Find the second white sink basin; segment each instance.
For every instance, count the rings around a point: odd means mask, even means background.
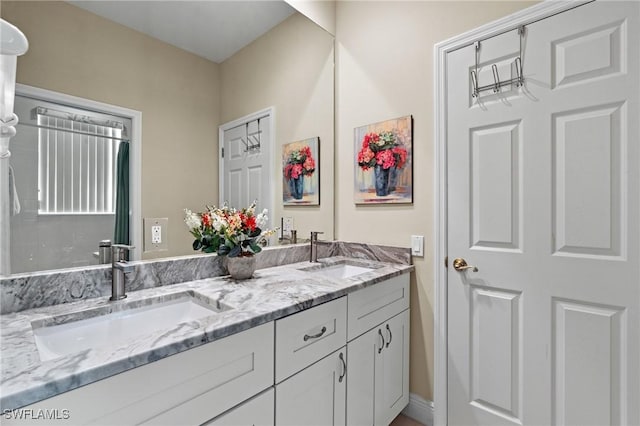
[[[124,309],[114,312],[85,312],[92,318],[73,320],[74,315],[67,315],[68,321],[63,317],[51,318],[56,325],[40,325],[32,324],[37,348],[42,361],[53,359],[92,348],[109,347],[117,348],[123,343],[136,337],[146,335],[157,331],[173,329],[178,324],[200,319],[230,309],[225,305],[218,303],[208,303],[204,297],[196,297],[196,292],[185,292],[170,295],[168,301],[166,296],[160,301],[147,300],[147,306],[127,308],[124,304]]]
[[[307,270],[310,272],[317,275],[321,275],[326,277],[344,279],[348,278],[368,272],[373,271],[374,269],[365,267],[352,265],[348,264],[339,264],[335,265],[329,266],[318,269]]]

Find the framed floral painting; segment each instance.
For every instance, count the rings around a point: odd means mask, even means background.
[[[283,145],[283,203],[286,206],[301,205],[320,205],[319,150],[319,137],[314,137],[308,139]]]
[[[354,196],[356,204],[378,204],[413,203],[412,146],[412,116],[407,116],[355,128],[355,189]]]

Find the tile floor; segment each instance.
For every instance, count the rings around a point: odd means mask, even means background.
[[[425,426],[420,423],[419,423],[412,419],[401,414],[399,416],[394,419],[390,426]]]

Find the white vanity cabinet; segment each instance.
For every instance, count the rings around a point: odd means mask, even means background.
[[[349,295],[348,305],[350,322],[349,330],[355,336],[360,330],[369,330],[347,342],[347,352],[351,361],[348,374],[347,415],[346,424],[351,425],[388,425],[402,410],[409,401],[409,275],[404,275]],[[380,322],[377,321],[388,315],[394,315]]]
[[[24,408],[36,410],[67,409],[71,416],[65,420],[57,420],[55,424],[154,425],[244,425],[265,426],[388,425],[409,402],[409,274],[403,274],[322,304],[195,348],[144,365],[36,403]],[[3,419],[2,425],[39,424],[40,420],[29,422]]]
[[[224,414],[204,424],[203,426],[274,426],[274,391],[272,388],[259,395],[243,403]]]
[[[70,424],[121,425],[143,424],[150,425],[192,425],[206,422],[273,385],[274,326],[271,322],[130,370],[33,404],[24,408],[35,410],[69,410],[69,419],[55,421],[56,425]],[[25,424],[42,424],[42,420],[22,421],[3,419],[2,425]]]

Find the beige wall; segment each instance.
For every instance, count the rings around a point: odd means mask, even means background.
[[[517,2],[465,2],[449,1],[399,2],[361,2],[339,1],[337,5],[336,59],[336,237],[341,240],[360,241],[409,247],[411,234],[425,235],[425,257],[415,258],[416,272],[411,284],[411,391],[429,400],[433,399],[433,241],[434,181],[433,100],[433,47],[436,43],[528,6],[533,3]],[[353,128],[359,126],[405,115],[414,115],[414,205],[388,207],[378,206],[355,207],[353,200],[354,158]]]
[[[221,123],[228,122],[271,106],[275,106],[276,124],[275,183],[274,210],[271,215],[278,226],[281,216],[294,217],[294,226],[300,238],[308,238],[310,230],[325,231],[325,240],[333,237],[333,97],[334,93],[333,76],[333,64],[334,60],[333,37],[301,14],[296,13],[260,38],[221,64]],[[320,179],[321,195],[320,206],[282,207],[282,145],[316,136],[320,137]]]
[[[301,13],[331,34],[335,36],[336,24],[336,0],[284,0]]]
[[[219,112],[219,65],[63,2],[15,2],[2,0],[1,17],[17,26],[24,32],[30,43],[29,52],[18,59],[17,82],[29,85],[142,111],[142,213],[143,217],[168,217],[168,252],[148,253],[146,258],[192,253],[191,238],[184,225],[182,208],[202,209],[203,204],[218,197],[217,133]]]

